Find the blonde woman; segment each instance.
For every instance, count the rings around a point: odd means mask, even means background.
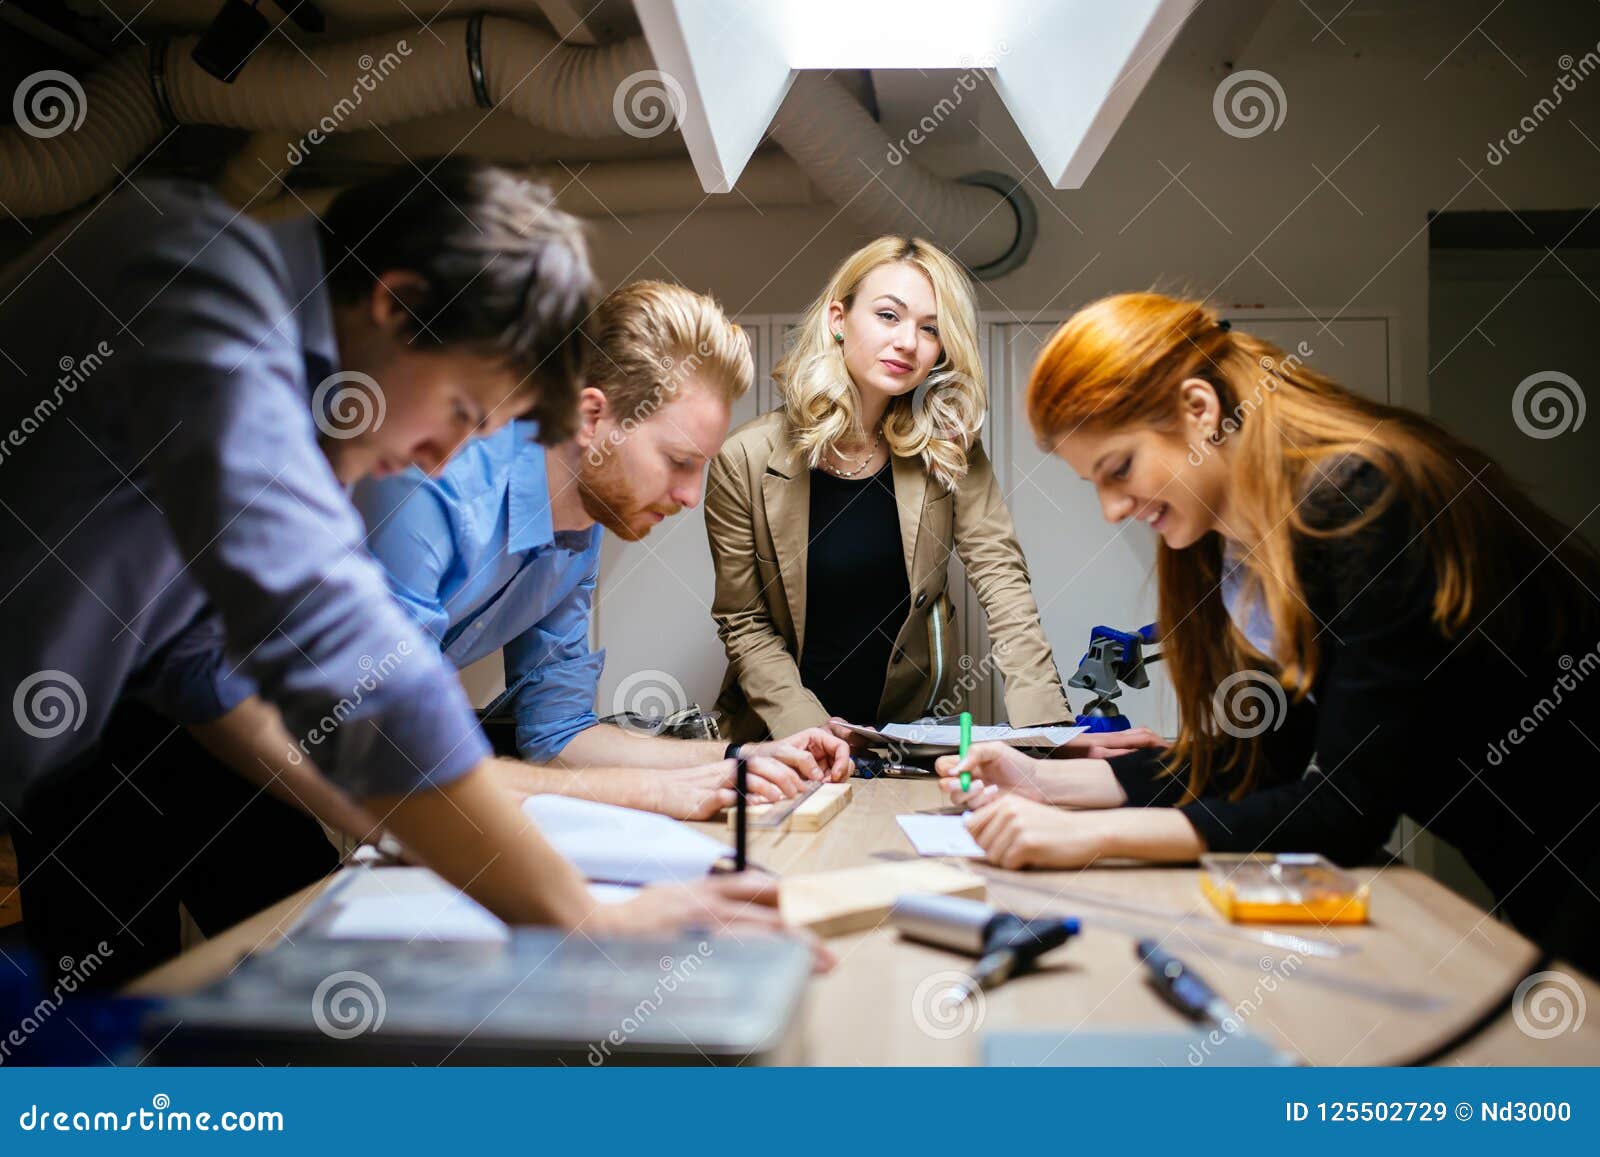
[[[849,256],[806,312],[790,352],[775,371],[784,405],[734,431],[709,469],[705,519],[716,569],[715,620],[730,663],[717,708],[731,737],[740,741],[785,734],[840,718],[869,725],[959,709],[957,624],[946,585],[950,555],[958,554],[984,607],[1012,724],[1038,725],[1071,718],[1029,584],[1027,568],[993,472],[978,437],[987,407],[971,289],[953,259],[922,240],[887,235]]]

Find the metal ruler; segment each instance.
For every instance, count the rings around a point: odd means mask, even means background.
[[[763,809],[759,817],[751,816],[747,821],[749,827],[757,829],[771,829],[782,825],[794,811],[821,787],[827,780],[811,782],[793,797],[776,803],[752,805]]]

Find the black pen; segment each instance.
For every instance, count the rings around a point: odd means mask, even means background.
[[[1151,983],[1164,1000],[1193,1021],[1207,1020],[1219,1026],[1232,1018],[1232,1010],[1209,985],[1180,960],[1164,951],[1155,939],[1144,938],[1136,943],[1136,952],[1146,965]]]
[[[737,756],[735,763],[736,819],[735,872],[743,872],[747,866],[747,769],[746,760],[741,756]]]

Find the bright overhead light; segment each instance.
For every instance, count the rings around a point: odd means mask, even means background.
[[[703,186],[709,192],[729,192],[776,114],[798,69],[977,68],[988,73],[1047,177],[1057,189],[1080,187],[1199,0],[923,0],[917,5],[854,0],[637,0],[636,8],[659,70],[675,80],[685,96],[679,123]]]
[[[782,11],[782,29],[790,66],[795,69],[949,69],[971,67],[975,61],[992,58],[999,49],[1007,4],[969,0],[923,0],[914,6],[856,0],[812,0],[806,3],[780,3],[773,6]]]

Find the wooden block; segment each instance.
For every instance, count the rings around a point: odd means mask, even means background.
[[[787,876],[779,881],[780,910],[786,924],[807,928],[823,938],[875,927],[886,919],[897,898],[907,893],[930,893],[982,900],[986,895],[985,879],[963,867],[930,860],[915,860]]]
[[[753,829],[762,831],[817,832],[835,817],[851,799],[852,785],[846,782],[823,784],[776,826],[771,828]],[[751,806],[746,814],[749,820],[755,820],[776,805]],[[737,826],[737,809],[728,809],[726,814],[730,829]]]

